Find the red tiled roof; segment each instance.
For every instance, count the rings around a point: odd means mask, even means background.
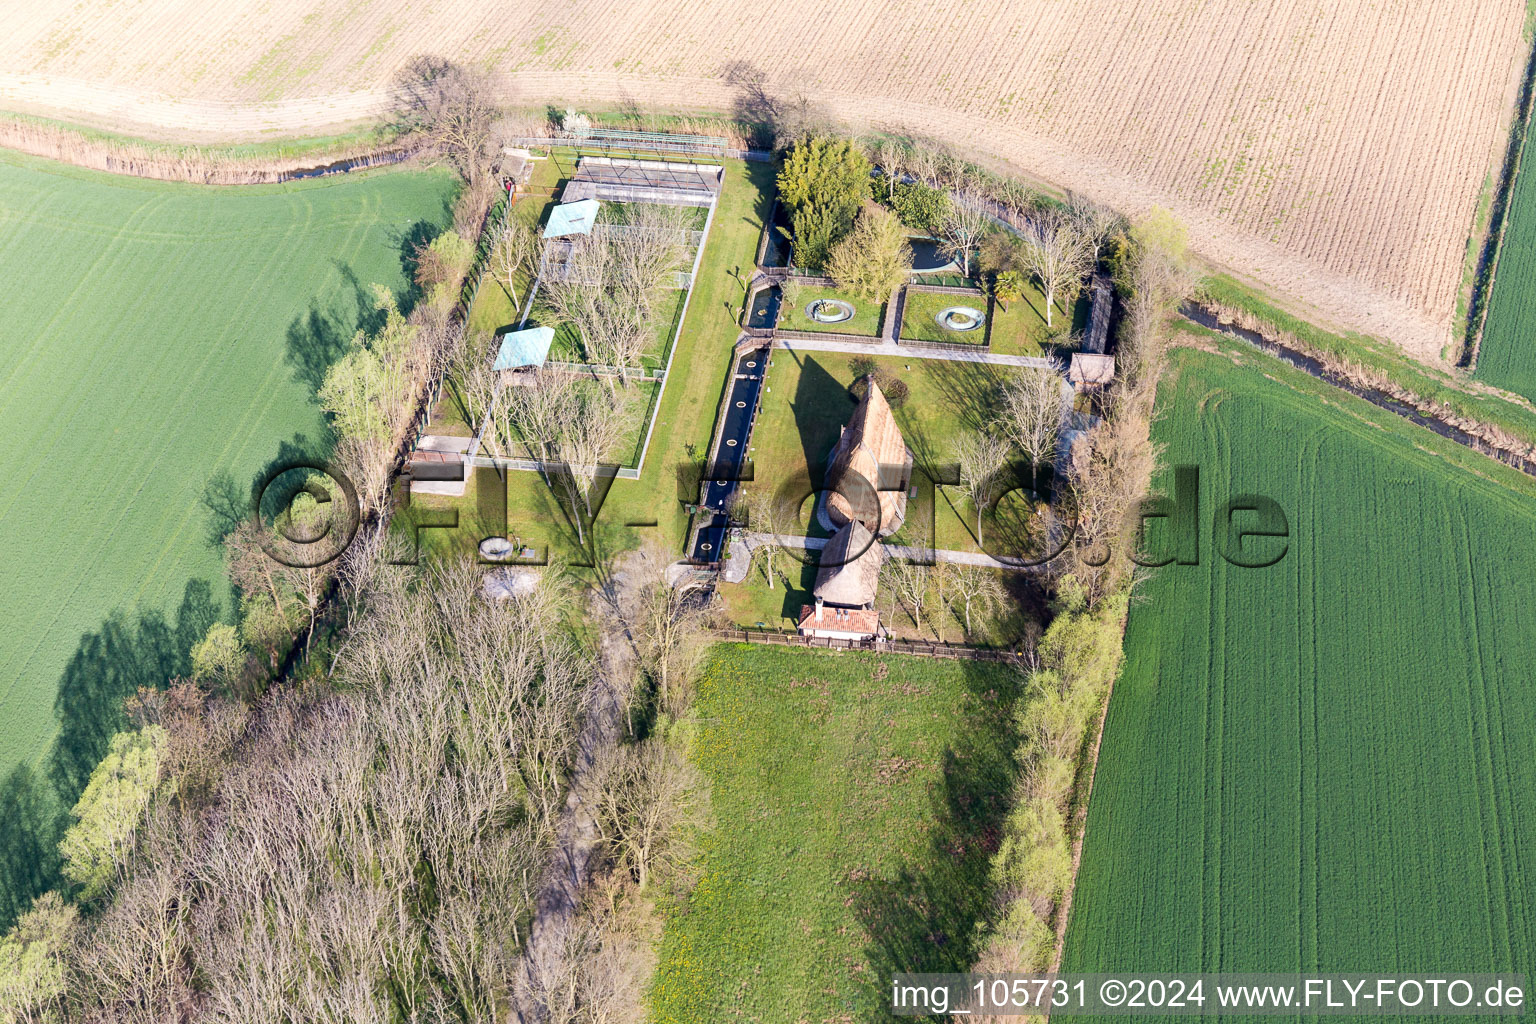
[[[801,633],[809,635],[820,632],[852,633],[873,636],[879,632],[879,613],[872,609],[845,609],[822,605],[820,621],[816,617],[816,607],[813,603],[802,606],[798,618],[798,626]]]

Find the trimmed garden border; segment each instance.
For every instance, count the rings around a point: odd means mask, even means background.
[[[894,318],[892,337],[895,343],[905,347],[938,351],[971,351],[990,352],[995,306],[993,297],[981,289],[944,285],[906,284],[901,290],[896,309],[887,313]],[[980,343],[929,341],[903,338],[901,332],[909,293],[919,293],[962,296],[978,300],[985,308],[985,320],[983,337]]]

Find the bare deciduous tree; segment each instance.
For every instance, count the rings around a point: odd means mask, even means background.
[[[572,241],[554,240],[546,245],[544,285],[556,317],[576,328],[592,361],[619,367],[635,366],[658,329],[665,305],[661,299],[678,285],[678,276],[686,267],[689,250],[685,216],[679,208],[650,204],[628,204],[618,219],[602,221],[591,234]]]
[[[1072,221],[1077,233],[1089,251],[1088,268],[1097,266],[1102,246],[1123,224],[1123,218],[1117,213],[1092,201],[1079,193],[1071,193],[1068,198],[1067,215]]]
[[[539,239],[533,228],[521,217],[509,215],[503,229],[496,239],[489,253],[488,266],[495,278],[502,286],[518,311],[523,310],[517,290],[517,279],[523,275],[531,276],[537,267],[539,252]]]
[[[571,504],[580,543],[586,543],[585,524],[592,516],[592,496],[598,479],[605,470],[604,464],[625,434],[625,425],[620,412],[618,398],[607,388],[579,378],[570,393],[570,398],[551,410],[559,417],[554,423],[553,448],[561,465],[556,477]]]
[[[872,158],[886,177],[888,199],[894,195],[895,187],[902,175],[908,159],[908,150],[906,145],[900,140],[886,136],[881,138],[875,146]]]
[[[450,367],[444,379],[449,399],[457,403],[467,425],[477,434],[488,426],[487,418],[496,406],[501,389],[498,373],[493,368],[496,344],[495,337],[485,330],[465,330],[464,338],[450,362]],[[482,444],[496,439],[482,437]]]
[[[1068,217],[1052,213],[1034,217],[1022,229],[1023,242],[1020,252],[1020,259],[1040,281],[1046,300],[1047,326],[1051,325],[1056,294],[1076,282],[1085,272],[1090,251],[1074,223]]]
[[[960,564],[954,566],[950,582],[951,591],[963,602],[965,628],[968,635],[973,632],[972,619],[973,606],[985,614],[1000,604],[1004,596],[1003,588],[995,573],[981,566]]]
[[[630,874],[643,894],[657,865],[681,862],[686,856],[685,831],[698,822],[703,803],[704,785],[702,778],[686,759],[660,739],[654,739],[612,749],[598,771],[594,813],[602,837],[620,869]]]
[[[423,55],[411,59],[394,76],[390,89],[394,120],[399,127],[422,137],[443,154],[471,187],[476,186],[489,167],[487,160],[492,127],[497,117],[492,83],[484,71],[440,57]]]
[[[970,277],[971,259],[982,239],[993,226],[992,220],[985,208],[985,196],[972,186],[964,186],[952,194],[948,212],[942,230],[944,251],[953,258],[962,261],[963,276]]]
[[[283,602],[273,571],[275,563],[260,544],[257,526],[250,520],[245,518],[224,540],[226,573],[230,581],[246,596],[267,592],[279,611],[283,610]]]
[[[686,690],[701,659],[707,642],[705,593],[692,577],[685,574],[674,580],[668,580],[671,560],[661,547],[650,542],[633,555],[623,570],[624,579],[619,595],[619,611],[632,636],[646,672],[655,680],[662,705],[671,712],[686,701]]]
[[[1009,379],[1002,388],[1003,425],[1013,443],[1036,470],[1047,464],[1056,456],[1062,409],[1062,381],[1055,373],[1030,371]]]
[[[880,571],[881,585],[886,587],[907,606],[917,630],[921,633],[923,626],[923,610],[928,601],[930,580],[930,567],[908,559],[900,558],[887,558]]]
[[[768,585],[772,590],[777,572],[777,556],[781,553],[782,539],[790,533],[796,524],[797,512],[782,494],[775,490],[766,481],[746,491],[746,503],[749,525],[752,530],[767,537],[759,549],[764,553],[764,570]]]
[[[977,521],[977,541],[982,542],[983,513],[996,489],[996,474],[1006,466],[1012,447],[1007,438],[983,430],[962,432],[956,438],[954,448],[961,475],[961,483],[976,511]]]
[[[549,850],[574,754],[589,662],[562,627],[556,585],[546,581],[530,595],[496,602],[485,598],[476,566],[455,563],[430,572],[393,567],[346,572],[370,587],[336,671],[341,687],[276,689],[244,720],[174,736],[199,716],[173,713],[161,701],[142,704],[172,733],[172,750],[211,745],[220,769],[202,775],[217,792],[209,802],[168,802],[146,817],[127,877],[71,961],[70,993],[85,1019],[155,1022],[190,1019],[192,1011],[212,1019],[270,1022],[340,1018],[358,1021],[488,1019],[504,1011],[521,929]]]

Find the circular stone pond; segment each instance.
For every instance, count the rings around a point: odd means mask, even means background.
[[[982,326],[985,316],[981,310],[966,306],[952,306],[939,311],[935,316],[935,321],[943,328],[950,331],[963,332],[975,330]]]
[[[488,560],[503,560],[511,557],[513,553],[513,544],[507,538],[499,537],[492,537],[484,540],[479,544],[479,550],[482,556]]]
[[[822,298],[813,301],[805,307],[805,312],[808,317],[818,322],[827,324],[844,322],[851,319],[855,314],[855,308],[849,303],[843,300]]]

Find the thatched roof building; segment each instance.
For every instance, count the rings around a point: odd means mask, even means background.
[[[820,563],[813,589],[817,603],[849,608],[865,608],[873,604],[878,588],[879,574],[884,558],[883,548],[861,523],[854,521],[841,527],[822,550]]]
[[[904,520],[913,459],[882,391],[871,374],[867,379],[867,390],[832,451],[825,484],[828,491],[827,508],[832,521],[839,526],[856,521],[877,536],[894,533]]]

